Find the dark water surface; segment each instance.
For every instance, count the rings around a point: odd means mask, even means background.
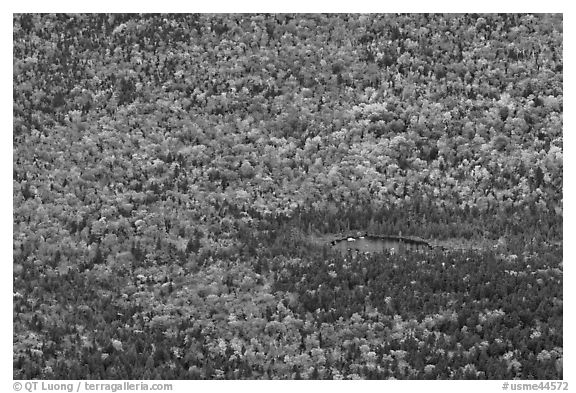
[[[428,250],[432,248],[426,241],[398,236],[377,236],[365,235],[365,236],[342,238],[344,239],[338,239],[331,242],[332,246],[344,252],[348,252],[349,250],[361,252],[377,253],[385,251],[392,252],[392,253],[406,250],[411,251],[421,251]]]

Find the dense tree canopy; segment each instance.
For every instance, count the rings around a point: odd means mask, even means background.
[[[115,14],[15,14],[13,20],[14,378],[97,378],[197,378],[515,378],[558,379],[562,377],[562,265],[563,100],[562,15],[474,14],[281,14],[267,15]],[[485,245],[477,248],[402,254],[341,255],[315,240],[326,234],[359,230],[382,234],[405,234],[449,243],[458,239]]]

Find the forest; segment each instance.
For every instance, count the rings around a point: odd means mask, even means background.
[[[559,14],[13,14],[13,379],[563,379],[563,20]],[[335,249],[327,239],[343,238],[351,233],[412,237],[440,246],[421,251],[348,253]]]

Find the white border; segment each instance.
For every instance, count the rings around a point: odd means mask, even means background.
[[[2,50],[6,55],[2,64],[2,107],[5,129],[2,134],[0,176],[5,185],[0,209],[2,234],[0,240],[3,258],[0,279],[2,314],[6,320],[1,326],[3,350],[0,357],[0,367],[4,391],[12,390],[12,357],[12,330],[10,321],[12,314],[12,161],[12,59],[12,12],[244,12],[560,12],[564,12],[564,70],[576,70],[573,56],[575,19],[573,13],[568,11],[567,2],[551,1],[483,1],[473,5],[468,2],[456,1],[379,2],[365,1],[346,2],[293,0],[288,2],[261,1],[192,2],[157,1],[153,2],[121,2],[108,0],[92,2],[67,1],[49,2],[37,0],[3,5],[7,10],[1,14],[0,25]],[[309,391],[324,389],[361,389],[365,391],[383,392],[385,388],[394,391],[465,391],[470,392],[501,391],[502,382],[496,381],[347,381],[335,382],[313,381],[256,381],[172,381],[175,387],[173,391],[182,392],[200,389],[222,389],[237,391],[271,391],[293,393],[294,389]],[[569,261],[564,266],[564,359],[565,381],[569,381],[571,391],[576,387],[576,382],[567,370],[576,370],[574,358],[574,339],[571,333],[574,329],[574,312],[573,265],[575,257],[570,223],[574,222],[575,208],[565,202],[564,213],[565,258]],[[564,180],[564,201],[574,201],[574,157],[570,153],[574,151],[575,135],[570,131],[564,133],[565,141],[564,150],[566,170]],[[574,78],[570,72],[565,72],[564,97],[565,112],[564,130],[573,130],[573,88]]]
[[[407,1],[389,1],[357,0],[353,1],[307,0],[274,1],[266,0],[247,0],[203,1],[205,2],[168,0],[162,1],[123,1],[105,0],[90,2],[85,2],[68,0],[50,1],[35,0],[31,1],[21,1],[8,5],[10,12],[114,12],[118,13],[129,12],[164,12],[237,13],[267,12],[278,13],[282,12],[315,13],[321,12],[386,13],[404,12],[415,13],[428,12],[432,13],[451,12],[500,12],[504,13],[515,12],[552,13],[565,12],[567,8],[566,2],[556,0],[552,1],[531,0],[517,1],[486,0],[477,2],[469,2],[454,0],[447,0],[431,1],[427,0]]]

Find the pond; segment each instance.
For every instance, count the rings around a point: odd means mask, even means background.
[[[423,240],[410,238],[399,236],[383,236],[363,235],[365,236],[351,237],[333,240],[330,244],[335,248],[345,253],[352,251],[375,253],[386,251],[393,253],[404,251],[423,251],[432,249],[429,243]]]

